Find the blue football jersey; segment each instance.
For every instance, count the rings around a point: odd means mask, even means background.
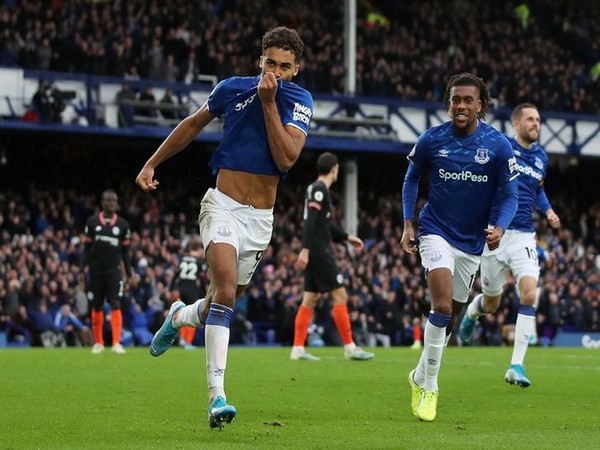
[[[548,160],[545,150],[537,144],[533,144],[530,149],[523,148],[514,138],[509,138],[517,163],[517,167],[520,174],[518,178],[518,182],[519,202],[517,211],[508,228],[526,232],[534,232],[532,217],[534,207],[538,201],[538,195],[542,195],[545,199],[545,193],[543,193],[543,181],[546,175]],[[496,199],[490,216],[492,221],[497,219],[499,212],[499,199]],[[550,205],[546,202],[543,207],[549,209]]]
[[[429,173],[429,197],[419,216],[419,235],[439,235],[455,247],[469,254],[482,254],[485,243],[485,230],[490,222],[490,213],[496,192],[501,187],[507,198],[504,214],[496,224],[506,229],[514,214],[517,204],[517,178],[518,174],[512,148],[506,137],[490,125],[479,121],[477,131],[465,137],[456,135],[451,122],[447,122],[441,125],[430,128],[419,137],[409,157],[410,165],[405,178],[405,186],[403,190],[403,199],[405,219],[413,219],[416,200],[416,191],[413,199],[407,199],[407,183],[418,186],[419,179],[428,169]]]
[[[222,141],[211,158],[210,165],[216,171],[222,168],[266,175],[282,175],[270,153],[267,134],[261,102],[257,90],[260,76],[252,77],[231,77],[220,82],[211,93],[208,99],[208,108],[211,114],[222,118],[224,122]],[[280,80],[276,96],[277,107],[284,126],[291,125],[307,134],[309,125],[313,112],[313,99],[309,92],[294,83]]]

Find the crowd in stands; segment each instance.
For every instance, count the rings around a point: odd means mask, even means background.
[[[297,82],[314,93],[344,93],[344,2],[294,1],[282,3],[269,0],[239,1],[136,0],[103,2],[85,2],[74,0],[5,0],[0,7],[0,65],[16,65],[24,68],[105,75],[135,79],[193,82],[199,74],[215,74],[219,80],[232,75],[257,74],[261,35],[275,25],[287,25],[298,29],[306,44],[304,61]],[[596,2],[570,2],[566,0],[541,0],[494,2],[483,1],[408,0],[400,2],[358,2],[356,69],[357,94],[412,100],[440,102],[448,75],[466,70],[477,73],[487,81],[497,105],[510,107],[526,101],[536,103],[541,110],[600,114],[600,45],[596,37],[600,24],[600,5]]]
[[[14,187],[0,195],[0,329],[7,329],[10,342],[26,341],[38,345],[79,344],[89,342],[89,307],[85,292],[85,276],[80,270],[82,251],[82,231],[87,217],[98,210],[99,194],[75,181],[72,188],[59,188]],[[423,271],[418,256],[405,254],[401,248],[402,221],[400,192],[380,192],[376,183],[366,183],[360,190],[358,235],[365,240],[366,249],[358,254],[343,246],[336,247],[339,266],[347,287],[354,335],[358,345],[413,345],[413,329],[429,311],[430,302]],[[537,317],[540,343],[550,345],[558,330],[600,332],[600,203],[586,201],[585,195],[571,195],[587,177],[580,169],[554,174],[555,183],[561,184],[560,194],[548,193],[562,219],[563,229],[554,233],[543,219],[536,220],[541,268],[541,293]],[[125,297],[124,315],[125,337],[133,344],[146,345],[162,322],[170,304],[177,296],[172,284],[176,269],[191,236],[197,234],[198,201],[182,181],[164,183],[164,187],[151,196],[141,193],[124,174],[116,174],[124,182],[117,187],[122,207],[120,213],[132,223],[131,251],[134,274]],[[281,186],[277,204],[273,239],[245,295],[238,302],[232,328],[232,343],[292,343],[295,313],[302,296],[303,277],[292,267],[300,248],[302,200],[306,184],[288,181]],[[513,279],[506,287],[503,305],[497,315],[488,315],[474,335],[477,343],[499,345],[506,341],[511,324],[515,323],[518,305]],[[326,295],[317,309],[309,340],[314,345],[339,343],[330,314],[330,300]],[[337,219],[341,219],[344,205],[339,191],[333,190]],[[204,291],[209,283],[203,272],[201,280]],[[477,280],[473,292],[480,288]]]

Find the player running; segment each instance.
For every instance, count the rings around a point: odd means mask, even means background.
[[[481,79],[469,73],[463,73],[450,77],[445,96],[449,103],[448,112],[451,120],[441,125],[430,128],[419,137],[409,157],[410,162],[405,178],[402,195],[405,225],[402,238],[402,248],[409,253],[420,252],[432,300],[432,309],[425,326],[423,351],[417,366],[409,375],[409,384],[412,392],[411,407],[414,414],[423,421],[433,421],[436,416],[438,396],[438,376],[443,352],[456,318],[465,304],[479,265],[485,243],[493,250],[497,247],[517,208],[517,170],[512,148],[504,135],[482,121],[490,102],[489,90]],[[417,244],[413,222],[420,177],[429,171],[429,200],[420,213],[419,235]],[[488,227],[493,198],[499,189],[501,193],[499,213],[496,220]]]
[[[470,340],[476,322],[482,314],[496,312],[500,304],[503,288],[506,282],[506,271],[510,269],[516,278],[520,302],[515,329],[515,336],[511,364],[505,375],[505,379],[508,383],[527,388],[531,383],[524,370],[523,363],[531,336],[536,333],[535,306],[539,268],[532,215],[535,206],[545,215],[551,227],[557,229],[560,225],[560,219],[553,209],[546,195],[543,185],[546,174],[548,159],[545,150],[536,143],[540,133],[540,116],[536,105],[525,103],[517,106],[513,111],[511,118],[515,133],[515,138],[509,138],[516,158],[519,172],[518,183],[519,200],[518,209],[503,238],[500,247],[493,251],[486,247],[482,256],[481,263],[482,294],[477,295],[468,307],[460,326],[459,336],[463,344],[467,344]],[[499,213],[499,205],[495,204],[489,219],[493,224]]]
[[[154,169],[165,160],[181,151],[217,116],[224,119],[223,139],[211,159],[211,167],[218,173],[216,187],[208,190],[201,203],[199,226],[207,260],[210,284],[206,299],[201,299],[188,306],[179,301],[174,302],[164,323],[152,340],[150,351],[153,356],[159,356],[170,347],[182,326],[205,327],[206,359],[209,405],[209,424],[211,428],[221,428],[235,418],[238,410],[227,403],[224,388],[231,320],[236,299],[243,293],[270,242],[273,228],[273,208],[280,179],[296,162],[304,146],[313,109],[313,99],[309,92],[290,81],[298,73],[304,45],[297,32],[285,27],[276,27],[263,35],[260,63],[261,74],[253,77],[231,77],[220,82],[200,109],[180,123],[145,164],[135,182],[145,191],[155,190],[159,184],[154,178]]]

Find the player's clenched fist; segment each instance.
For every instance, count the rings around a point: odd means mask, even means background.
[[[263,103],[274,102],[277,91],[278,85],[278,81],[274,73],[270,72],[267,72],[263,74],[258,85],[258,94],[260,98]]]

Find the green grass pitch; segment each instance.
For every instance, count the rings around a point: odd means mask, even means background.
[[[423,424],[411,414],[406,374],[416,365],[420,352],[404,348],[376,349],[376,358],[368,362],[345,361],[341,348],[312,349],[313,353],[324,358],[321,362],[289,361],[289,348],[235,348],[230,349],[226,380],[228,399],[238,410],[238,418],[222,431],[209,429],[207,422],[206,380],[203,349],[188,352],[176,347],[159,358],[152,358],[146,349],[128,349],[127,355],[91,355],[88,349],[4,349],[0,351],[0,449],[103,448],[207,448],[390,449],[555,448],[559,449],[600,448],[600,350],[545,348],[529,348],[526,367],[533,384],[527,390],[506,384],[502,378],[510,360],[511,348],[447,348],[443,358],[437,420]]]

